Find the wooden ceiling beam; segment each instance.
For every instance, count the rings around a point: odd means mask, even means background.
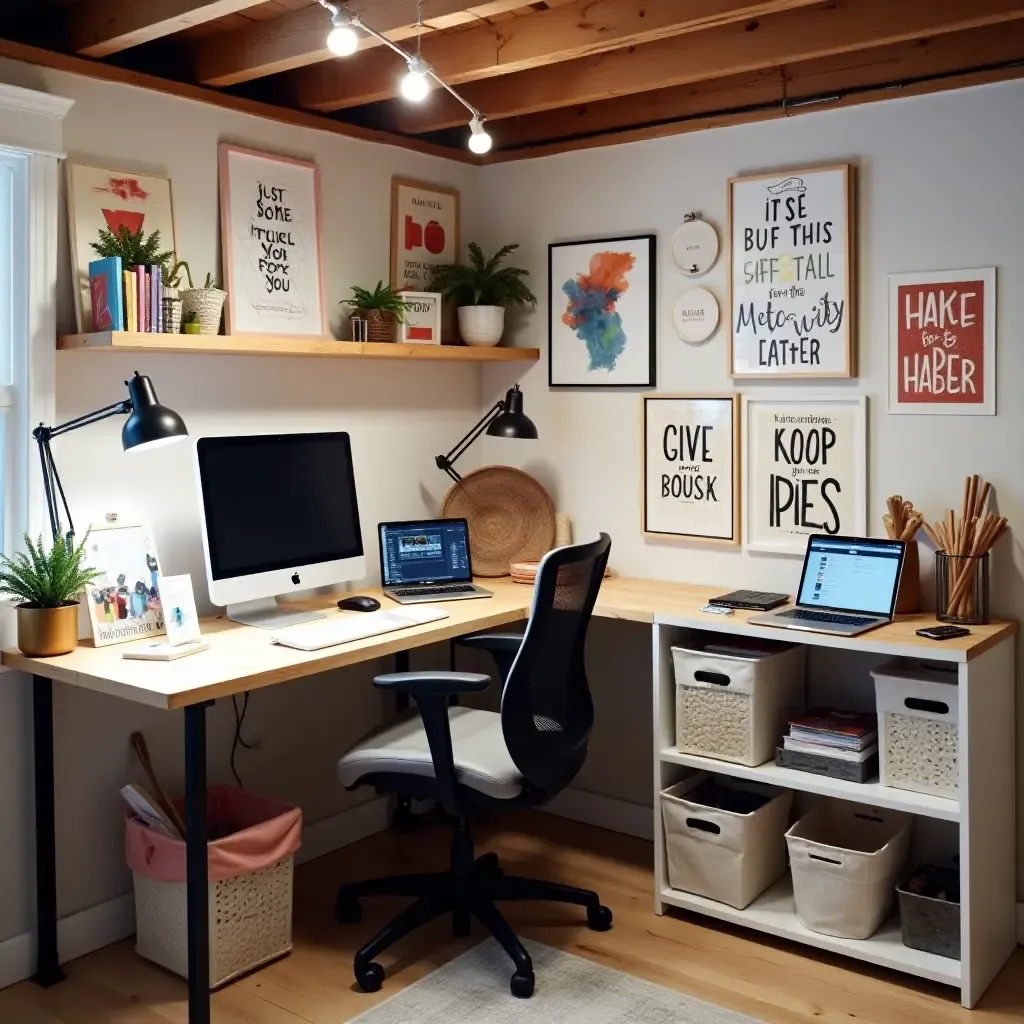
[[[475,82],[459,91],[491,120],[525,115],[685,84],[1015,20],[1024,18],[1024,0],[853,0],[836,0],[828,4],[777,14],[759,21],[750,21],[520,73],[508,80]],[[453,127],[466,121],[463,113],[443,97],[433,97],[430,107],[421,110],[402,105],[394,120],[397,130],[413,134]]]
[[[91,0],[80,4],[67,15],[71,20],[70,35],[73,51],[85,56],[101,58],[227,15],[260,5],[261,0]]]
[[[223,87],[333,59],[334,55],[326,48],[326,38],[330,28],[330,15],[318,4],[270,20],[253,22],[251,26],[198,41],[192,52],[194,78],[201,84]],[[450,28],[522,7],[524,0],[494,0],[475,4],[470,0],[430,0],[425,6],[425,30],[432,31]],[[396,42],[415,35],[415,4],[408,0],[350,0],[349,9],[363,16],[372,27]],[[363,35],[360,49],[380,46],[374,37]]]
[[[706,116],[786,101],[794,104],[806,99],[898,82],[902,83],[1016,61],[1024,59],[1024,32],[1008,32],[999,25],[823,58],[738,75],[652,91],[648,93],[496,122],[492,127],[496,149],[518,148],[552,140],[586,137],[637,127]]]
[[[668,0],[577,0],[568,4],[459,33],[424,38],[421,55],[446,82],[453,85],[519,72],[626,46],[631,46],[816,4],[819,0]],[[294,99],[303,108],[326,112],[383,100],[397,94],[394,62],[381,62],[376,54],[366,54],[303,71],[293,77]]]

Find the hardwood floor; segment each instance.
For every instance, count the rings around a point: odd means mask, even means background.
[[[976,1011],[962,1010],[952,990],[765,938],[682,914],[657,918],[651,908],[651,844],[542,814],[520,814],[478,829],[478,847],[498,851],[507,869],[596,888],[617,915],[614,929],[604,935],[588,931],[580,914],[568,908],[539,905],[508,905],[508,915],[520,934],[773,1024],[967,1024],[1024,1021],[1024,949],[1018,951]],[[448,833],[442,826],[430,826],[410,838],[386,832],[300,868],[296,880],[294,953],[213,995],[214,1024],[342,1024],[481,939],[479,928],[469,940],[455,941],[445,920],[414,934],[380,960],[389,974],[381,993],[367,996],[354,989],[351,970],[352,953],[401,904],[397,901],[368,901],[362,924],[340,928],[332,920],[333,895],[340,881],[393,872],[442,869],[447,855]],[[68,964],[68,981],[47,991],[26,982],[0,992],[0,1024],[187,1024],[184,982],[134,955],[131,939]],[[509,999],[507,974],[494,978],[494,999]]]

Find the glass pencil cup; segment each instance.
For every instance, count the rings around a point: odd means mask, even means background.
[[[943,552],[935,552],[936,614],[939,621],[962,624],[986,624],[989,620],[989,555],[950,555]]]

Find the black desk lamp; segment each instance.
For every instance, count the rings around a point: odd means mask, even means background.
[[[38,445],[49,517],[54,540],[61,534],[60,514],[56,500],[59,495],[68,523],[68,541],[74,537],[74,528],[64,491],[55,465],[50,445],[50,439],[119,414],[127,414],[128,418],[122,429],[122,449],[138,451],[161,446],[186,438],[187,432],[184,422],[178,414],[159,403],[150,378],[137,373],[125,383],[130,394],[127,399],[53,427],[40,424],[32,433]]]
[[[438,455],[435,459],[436,466],[447,473],[456,483],[463,479],[454,468],[454,463],[475,441],[486,430],[487,436],[524,439],[537,439],[538,433],[536,426],[523,412],[523,395],[518,385],[509,390],[503,400],[499,400],[481,419],[454,447],[447,455]]]

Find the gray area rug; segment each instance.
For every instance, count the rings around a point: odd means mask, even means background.
[[[496,941],[488,939],[372,1009],[352,1020],[349,1024],[760,1024],[751,1018],[703,1002],[568,953],[535,943],[527,943],[537,978],[534,997],[523,1001],[511,996],[507,984],[515,968]]]

